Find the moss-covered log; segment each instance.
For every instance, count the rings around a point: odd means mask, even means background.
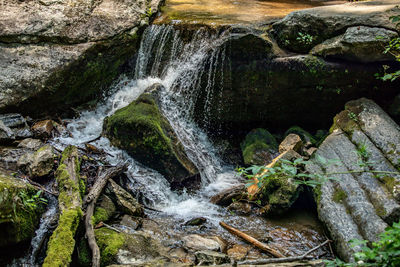
[[[56,172],[56,180],[58,184],[59,194],[59,198],[58,196],[60,215],[58,225],[51,237],[48,244],[47,253],[43,266],[46,267],[63,266],[67,266],[70,264],[75,245],[75,233],[79,224],[82,214],[82,201],[80,193],[80,186],[83,186],[80,182],[80,161],[77,148],[73,146],[69,146],[64,150],[60,164]]]

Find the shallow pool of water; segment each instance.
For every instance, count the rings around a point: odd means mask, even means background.
[[[345,1],[301,0],[213,0],[166,0],[165,6],[162,9],[162,15],[156,19],[156,23],[161,23],[178,22],[194,24],[200,23],[201,24],[221,25],[230,24],[243,24],[266,23],[274,19],[282,17],[293,11],[325,5],[330,5],[344,2]]]

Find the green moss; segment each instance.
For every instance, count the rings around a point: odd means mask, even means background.
[[[109,214],[104,208],[98,207],[95,210],[94,214],[92,218],[92,223],[93,225],[97,225],[100,222],[106,222],[109,218]]]
[[[81,238],[81,239],[78,246],[78,257],[79,265],[82,266],[88,267],[91,266],[91,254],[90,249],[85,238]]]
[[[48,245],[47,254],[43,266],[47,267],[60,266],[67,266],[70,264],[75,245],[74,237],[83,213],[81,209],[81,198],[79,184],[80,177],[79,173],[80,165],[77,148],[73,146],[69,146],[64,150],[60,164],[56,172],[56,179],[59,191],[58,203],[61,213],[58,224],[49,241]],[[68,169],[67,165],[72,167],[75,169]]]
[[[74,236],[80,220],[83,214],[80,208],[65,210],[60,216],[57,228],[53,233],[49,241],[48,246],[47,254],[44,262],[42,267],[68,266],[71,261],[72,254],[75,246],[75,241]]]
[[[0,169],[0,227],[3,231],[0,231],[0,247],[15,244],[29,240],[32,236],[39,222],[40,215],[44,209],[44,205],[38,205],[34,208],[25,207],[23,202],[22,195],[24,195],[29,198],[38,192],[30,185],[18,179],[1,172]]]
[[[96,241],[99,247],[101,256],[101,266],[105,266],[113,263],[117,254],[119,249],[124,245],[125,239],[124,234],[116,232],[107,228],[101,228],[95,230]]]
[[[334,202],[339,203],[343,203],[343,201],[347,198],[347,194],[346,193],[343,189],[339,188],[335,188],[332,198]]]
[[[155,101],[154,96],[150,93],[144,93],[136,100],[126,107],[119,110],[113,115],[105,119],[103,132],[111,141],[113,145],[124,149],[133,157],[142,163],[158,171],[167,177],[187,177],[197,173],[197,169],[186,156],[183,148],[166,118],[162,115]]]
[[[83,199],[86,193],[86,184],[87,178],[82,176],[79,180],[79,189],[81,198]]]
[[[242,154],[244,161],[246,165],[260,165],[265,164],[265,159],[262,154],[264,152],[268,152],[275,153],[278,149],[278,144],[275,138],[271,133],[264,129],[259,128],[253,130],[248,134],[246,136],[245,140],[241,144]]]
[[[291,127],[286,131],[284,135],[286,136],[290,134],[295,134],[299,135],[303,142],[306,143],[310,142],[311,144],[315,145],[317,144],[317,140],[315,139],[313,135],[306,131],[302,128],[298,126],[295,126]]]

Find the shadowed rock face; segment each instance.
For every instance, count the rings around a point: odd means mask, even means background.
[[[308,52],[314,46],[328,39],[332,38],[345,32],[347,28],[355,26],[365,26],[382,28],[396,31],[396,23],[390,23],[390,17],[398,14],[399,10],[398,1],[394,0],[377,1],[343,4],[324,7],[320,7],[293,12],[277,23],[273,24],[273,34],[277,40],[280,46],[296,52]],[[300,33],[311,36],[312,40],[305,40],[298,34]]]
[[[400,205],[399,190],[400,186],[399,157],[400,127],[377,105],[372,101],[364,98],[355,101],[351,101],[346,104],[346,109],[336,116],[330,133],[315,154],[325,160],[319,160],[315,157],[312,163],[306,166],[307,172],[325,175],[336,179],[324,182],[315,191],[319,217],[327,227],[336,244],[337,251],[344,260],[352,260],[352,252],[357,251],[358,247],[352,248],[348,242],[352,239],[365,239],[375,243],[380,235],[388,225],[399,220],[400,216]],[[377,175],[367,171],[388,172],[384,175]],[[336,160],[336,164],[328,164],[326,160]],[[365,172],[354,172],[361,170]]]
[[[144,1],[116,1],[112,0],[88,1],[24,1],[4,0],[1,5],[0,16],[0,111],[9,110],[22,110],[34,115],[44,112],[61,110],[69,105],[76,105],[92,99],[97,95],[101,93],[100,89],[106,88],[121,71],[123,65],[135,53],[138,43],[138,32],[142,26],[148,23],[150,14],[145,12],[150,9],[154,12],[158,10],[159,1],[155,0],[148,3]]]

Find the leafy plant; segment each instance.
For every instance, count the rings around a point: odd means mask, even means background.
[[[310,34],[299,32],[297,37],[296,40],[306,45],[311,45],[313,41],[313,36],[310,35]]]
[[[394,37],[385,48],[384,52],[382,53],[386,54],[390,54],[394,56],[396,60],[400,62],[400,37]],[[383,66],[384,72],[383,76],[377,73],[378,74],[375,74],[376,77],[384,81],[393,81],[400,77],[400,70],[394,71],[396,72],[386,72],[389,68],[389,66],[385,65]],[[400,27],[400,15],[390,17],[391,22],[396,24],[397,27]]]
[[[380,236],[380,240],[377,242],[373,242],[369,248],[367,245],[367,241],[363,240],[352,240],[351,242],[353,246],[361,246],[361,251],[354,254],[355,262],[353,263],[346,263],[336,258],[334,261],[326,261],[327,267],[340,266],[359,266],[390,267],[400,266],[400,222],[397,223],[394,223],[392,227],[388,227]]]
[[[40,190],[33,195],[29,195],[26,191],[21,191],[19,194],[19,196],[21,200],[24,207],[30,210],[32,210],[36,209],[38,205],[43,204],[47,204],[47,199],[41,197],[42,191]]]

